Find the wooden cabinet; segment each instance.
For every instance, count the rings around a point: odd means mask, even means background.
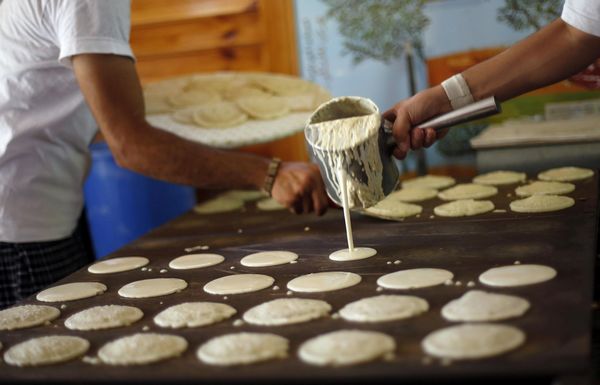
[[[191,73],[231,70],[238,71],[263,71],[298,75],[298,61],[293,4],[293,0],[132,0],[131,31],[131,44],[137,59],[136,67],[143,83]],[[243,150],[286,160],[307,160],[303,134],[301,133],[271,143],[243,148]]]

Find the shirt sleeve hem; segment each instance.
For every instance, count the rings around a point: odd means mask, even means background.
[[[68,43],[62,46],[60,51],[58,60],[63,65],[71,68],[71,57],[80,54],[92,53],[103,54],[111,54],[130,57],[131,59],[136,60],[129,44],[122,41],[108,38],[91,38],[79,38]]]
[[[600,37],[600,20],[593,19],[586,15],[571,7],[565,3],[561,17],[563,21],[576,28],[584,32],[595,36]]]

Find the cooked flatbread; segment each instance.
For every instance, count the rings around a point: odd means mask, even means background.
[[[476,176],[473,180],[473,183],[485,185],[495,185],[493,186],[512,184],[521,182],[525,181],[526,177],[525,173],[510,171],[496,171]]]
[[[182,107],[199,106],[217,102],[221,100],[221,98],[219,94],[213,91],[203,90],[195,90],[191,91],[188,91],[169,96],[168,101],[172,106],[181,108]]]
[[[245,122],[248,118],[247,114],[243,111],[234,103],[222,102],[207,105],[194,111],[193,116],[193,121],[199,126],[207,128],[225,128],[239,125]]]
[[[554,195],[532,195],[530,197],[514,201],[510,203],[510,209],[515,212],[526,213],[536,213],[558,211],[568,208],[574,205],[575,203],[574,199],[570,197]]]
[[[5,309],[0,311],[0,330],[12,330],[32,327],[48,323],[60,316],[60,311],[54,307],[42,305],[23,305]]]
[[[525,197],[535,195],[558,195],[567,194],[575,190],[575,185],[571,183],[558,182],[544,181],[535,181],[531,183],[523,186],[518,186],[515,190],[516,195],[521,197]]]
[[[562,167],[560,168],[551,169],[540,173],[539,172],[538,177],[540,180],[549,181],[568,182],[586,179],[594,175],[594,171],[590,169],[575,167]]]
[[[90,345],[88,341],[82,338],[74,336],[56,335],[33,338],[15,345],[8,349],[4,355],[4,361],[10,365],[22,367],[29,366],[37,366],[54,364],[69,361],[82,355],[88,350]]]
[[[433,209],[435,214],[442,217],[457,217],[472,216],[485,213],[494,210],[495,206],[492,201],[487,200],[479,201],[471,199],[460,199],[462,200],[457,200],[437,206]]]
[[[262,120],[275,119],[287,115],[289,111],[289,107],[285,99],[274,96],[268,96],[264,97],[252,97],[242,98],[237,101],[238,106],[249,115],[256,119]]]

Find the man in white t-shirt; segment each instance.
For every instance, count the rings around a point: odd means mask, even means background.
[[[145,119],[144,102],[129,43],[130,3],[125,0],[5,0],[0,3],[0,309],[31,294],[79,268],[88,261],[77,226],[83,205],[82,186],[89,164],[88,146],[99,126],[119,166],[159,179],[204,188],[262,188],[295,212],[323,212],[327,206],[327,199],[318,168],[311,164],[278,161],[249,154],[215,149],[185,140],[150,125]]]
[[[438,134],[432,129],[410,129],[432,117],[477,100],[494,95],[501,102],[524,93],[556,82],[578,73],[600,57],[600,0],[566,0],[561,17],[544,28],[491,59],[474,66],[436,86],[420,92],[408,99],[399,102],[383,115],[394,123],[393,131],[397,144],[393,154],[400,159],[404,158],[409,150],[430,146],[447,131],[442,131]]]

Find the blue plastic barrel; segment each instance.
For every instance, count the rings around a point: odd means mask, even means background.
[[[87,217],[94,249],[97,258],[103,257],[139,237],[150,230],[178,216],[191,209],[195,203],[195,191],[192,187],[173,184],[146,177],[122,168],[117,165],[106,143],[100,142],[91,145],[92,166],[84,187]]]

